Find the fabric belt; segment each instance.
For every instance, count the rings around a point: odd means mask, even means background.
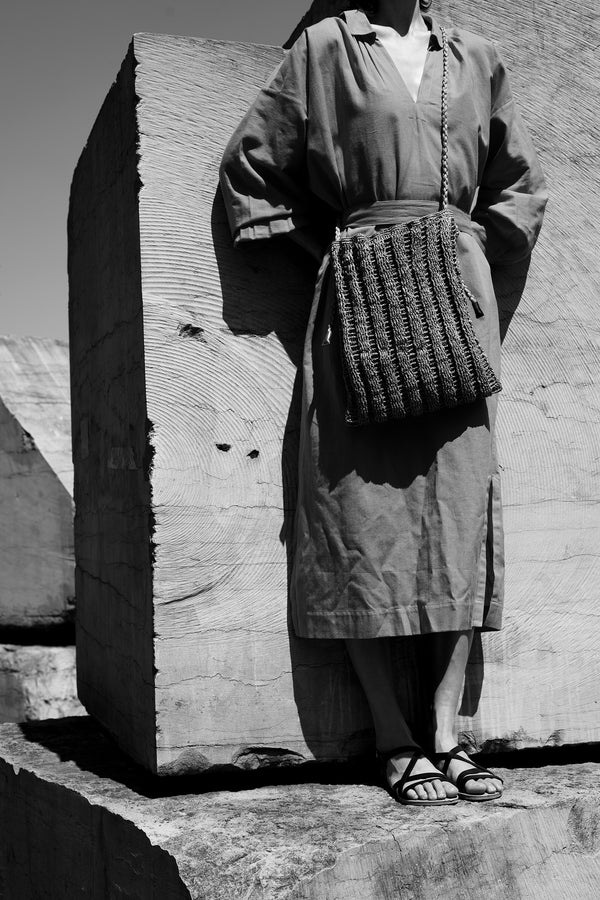
[[[388,200],[382,200],[368,204],[351,207],[342,210],[339,221],[339,227],[341,231],[348,228],[371,225],[393,225],[438,211],[440,206],[438,201]],[[452,212],[458,228],[461,232],[467,232],[480,241],[481,227],[472,221],[469,214],[452,205],[448,205],[448,209]]]

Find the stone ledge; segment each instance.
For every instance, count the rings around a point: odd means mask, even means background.
[[[243,772],[227,768],[207,775],[181,779],[151,777],[129,761],[88,717],[0,726],[0,767],[1,819],[0,895],[9,897],[64,898],[69,896],[213,900],[380,900],[391,898],[462,900],[483,897],[487,900],[597,899],[600,879],[600,763],[597,748],[578,748],[570,757],[595,761],[500,769],[509,786],[502,801],[488,804],[460,803],[455,807],[422,810],[396,805],[376,783],[372,764],[360,760],[350,765],[317,765]],[[505,755],[505,764],[514,767],[521,755]]]

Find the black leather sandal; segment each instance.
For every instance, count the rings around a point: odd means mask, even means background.
[[[443,799],[411,799],[406,796],[406,791],[424,783],[439,780],[448,784],[452,784],[449,778],[436,769],[416,775],[410,775],[413,769],[419,759],[424,758],[422,751],[412,745],[393,748],[394,749],[383,752],[377,751],[377,758],[383,779],[389,793],[398,802],[405,805],[425,806],[452,805],[458,803],[458,797],[447,797]],[[413,751],[412,755],[404,772],[400,779],[390,786],[387,779],[386,770],[386,762],[393,757],[409,750]]]
[[[473,802],[481,802],[496,799],[502,796],[502,791],[488,792],[480,794],[470,793],[464,790],[466,781],[490,778],[499,779],[503,784],[503,779],[489,770],[473,762],[458,744],[447,753],[435,753],[431,756],[449,781],[455,784],[459,791],[459,798]],[[465,770],[458,775],[454,782],[448,774],[449,765],[454,758],[462,762],[471,762],[471,768]],[[467,759],[462,758],[458,753],[464,753]]]

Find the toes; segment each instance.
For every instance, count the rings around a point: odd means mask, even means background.
[[[431,784],[435,792],[435,798],[441,800],[446,799],[448,795],[445,785],[441,781],[435,780]]]
[[[465,791],[468,793],[480,795],[486,793],[496,794],[498,791],[502,792],[502,784],[498,779],[487,778],[483,779],[469,779],[465,784]]]
[[[435,786],[439,782],[428,782],[423,785],[425,789],[427,795],[427,799],[434,800],[438,799],[438,794]]]
[[[428,798],[434,800],[439,800],[452,799],[458,797],[458,790],[456,786],[445,782],[441,780],[434,780],[434,781],[426,783],[425,787],[427,791]]]
[[[502,782],[498,779],[493,778],[490,778],[482,780],[485,787],[487,793],[497,793],[498,791],[502,792]]]
[[[405,791],[405,798],[413,800],[433,801],[456,797],[458,794],[458,790],[454,785],[446,784],[441,781],[435,780],[410,788]]]
[[[488,779],[468,779],[465,784],[465,792],[473,794],[482,794],[487,792],[487,785]]]
[[[452,798],[458,797],[459,792],[457,787],[453,784],[447,783],[443,783],[443,788],[445,793],[445,797]]]

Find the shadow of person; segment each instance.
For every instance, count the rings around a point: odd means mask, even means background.
[[[500,328],[501,341],[504,342],[514,315],[522,299],[530,266],[530,257],[524,260],[505,266],[492,267],[492,280],[499,310]]]
[[[500,334],[501,342],[504,343],[514,316],[522,299],[530,266],[530,256],[526,259],[508,266],[492,267],[491,274],[499,312]],[[472,717],[478,712],[485,674],[485,663],[481,632],[477,630],[474,636],[466,669],[464,689],[459,714],[466,717]],[[488,528],[486,544],[487,568],[488,576],[485,587],[484,610],[489,607],[494,589],[494,568],[493,564],[494,542],[494,524],[490,497],[490,504],[488,510]]]
[[[212,208],[211,229],[222,294],[223,320],[233,334],[240,337],[275,335],[297,370],[282,436],[281,459],[283,520],[279,538],[286,548],[289,587],[293,555],[294,520],[297,500],[299,429],[302,383],[301,362],[307,322],[319,264],[290,239],[278,238],[233,248],[221,192],[217,191]],[[372,729],[367,704],[345,652],[343,641],[303,639],[296,636],[291,620],[288,589],[288,637],[294,696],[301,729],[307,744],[316,759],[341,758],[359,754],[370,743]]]
[[[72,762],[76,767],[65,767],[65,777],[72,787],[72,778],[83,774],[83,780],[92,791],[98,785],[104,798],[116,795],[121,800],[125,797],[121,788],[125,788],[138,796],[155,799],[228,791],[232,792],[258,789],[265,786],[311,783],[336,784],[373,784],[376,778],[375,768],[365,760],[357,760],[346,763],[307,762],[299,766],[297,757],[286,758],[281,752],[255,759],[245,756],[241,764],[213,765],[190,774],[164,775],[152,774],[130,758],[118,745],[114,739],[92,716],[75,716],[58,719],[24,722],[16,724],[25,741],[45,749],[62,763]]]

